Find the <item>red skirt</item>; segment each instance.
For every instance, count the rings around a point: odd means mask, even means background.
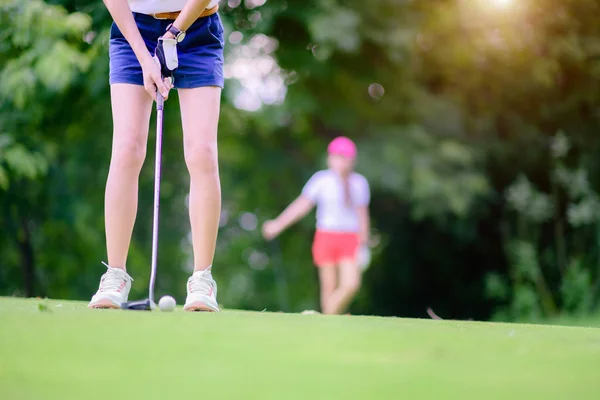
[[[312,252],[314,264],[318,267],[336,266],[342,261],[355,260],[357,256],[360,242],[359,233],[351,232],[338,232],[322,231],[316,230],[312,247]]]

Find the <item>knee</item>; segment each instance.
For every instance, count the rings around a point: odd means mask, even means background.
[[[146,144],[143,135],[131,135],[126,139],[120,141],[114,145],[113,154],[111,160],[111,167],[121,170],[140,171],[144,162],[146,154]]]
[[[217,142],[203,142],[201,141],[197,143],[185,143],[185,162],[191,175],[198,174],[215,174],[218,170],[218,157]]]

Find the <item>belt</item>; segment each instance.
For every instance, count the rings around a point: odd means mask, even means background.
[[[175,12],[171,12],[157,13],[150,15],[152,16],[156,19],[165,20],[174,20],[179,16],[180,12],[181,11],[177,11]],[[209,16],[215,14],[218,10],[218,4],[213,7],[208,9],[203,10],[202,12],[198,17],[198,19]]]

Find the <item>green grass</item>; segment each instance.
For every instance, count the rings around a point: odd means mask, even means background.
[[[171,313],[88,310],[82,302],[47,301],[49,311],[40,311],[37,300],[28,299],[0,298],[0,399],[175,399],[179,398],[218,399],[413,399],[421,398],[500,399],[597,399],[600,392],[600,329],[571,327],[348,316],[330,316],[228,311],[216,314],[184,313],[179,309]]]

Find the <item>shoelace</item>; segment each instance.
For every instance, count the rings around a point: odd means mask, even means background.
[[[188,285],[190,293],[194,293],[198,292],[207,293],[211,290],[211,286],[210,281],[205,277],[206,271],[201,274],[197,275],[193,275],[190,279]]]
[[[126,272],[122,270],[117,268],[113,268],[104,262],[101,263],[106,266],[108,270],[102,277],[100,283],[99,292],[106,292],[115,291],[120,288],[124,281],[128,280],[133,281],[133,280]]]

